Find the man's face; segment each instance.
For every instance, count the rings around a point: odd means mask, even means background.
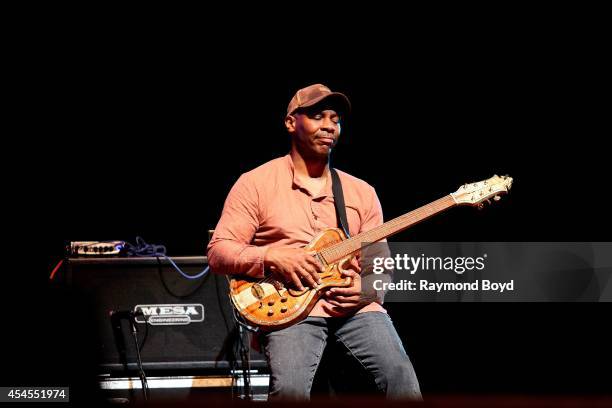
[[[332,148],[337,142],[341,131],[340,122],[340,118],[337,112],[331,108],[323,106],[311,108],[292,115],[287,119],[286,124],[288,130],[292,135],[295,144],[299,151],[307,156],[315,156],[319,157],[328,156]]]

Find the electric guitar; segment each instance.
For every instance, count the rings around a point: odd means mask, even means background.
[[[513,181],[512,177],[495,175],[487,180],[463,185],[457,191],[387,222],[371,230],[359,234],[347,239],[342,230],[337,228],[329,228],[319,233],[304,249],[310,253],[324,266],[324,271],[319,274],[322,283],[315,288],[307,288],[298,290],[270,277],[260,279],[240,277],[235,277],[230,280],[230,297],[236,310],[248,323],[265,331],[277,330],[294,324],[306,317],[327,288],[332,287],[346,287],[351,285],[351,278],[341,274],[345,267],[357,254],[361,248],[400,232],[415,224],[454,206],[465,205],[481,207],[492,198],[496,201],[500,199],[500,195],[509,192]]]

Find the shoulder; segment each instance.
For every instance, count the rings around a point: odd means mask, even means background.
[[[250,180],[258,180],[265,181],[266,178],[275,175],[284,171],[288,168],[287,157],[283,156],[271,160],[249,171],[242,174],[241,177]]]
[[[243,184],[247,184],[255,187],[264,186],[272,180],[277,178],[279,174],[283,174],[287,172],[286,170],[288,165],[286,156],[282,156],[271,160],[253,169],[242,174],[236,183]]]
[[[343,188],[351,189],[356,190],[370,194],[376,194],[374,187],[365,181],[361,179],[343,171],[339,169],[336,169],[340,178]]]

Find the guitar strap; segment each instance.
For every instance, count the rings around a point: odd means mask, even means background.
[[[332,180],[332,190],[334,197],[334,203],[337,217],[339,221],[340,226],[344,232],[347,238],[351,238],[350,237],[347,218],[342,186],[339,176],[335,168],[330,168]]]

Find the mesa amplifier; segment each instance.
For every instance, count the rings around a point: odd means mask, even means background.
[[[216,275],[210,272],[203,277],[195,279],[184,278],[165,258],[70,258],[62,280],[74,292],[86,297],[91,305],[87,314],[96,328],[98,341],[99,367],[102,372],[112,372],[136,369],[136,348],[128,319],[118,323],[116,317],[129,315],[135,318],[144,371],[159,370],[212,369],[227,370],[242,367],[238,345],[250,345],[250,334],[239,334],[228,295],[228,282],[225,276]],[[173,261],[187,274],[194,275],[203,270],[207,263],[206,257],[173,257]],[[250,354],[250,367],[254,369],[265,369],[267,365],[263,355],[251,349]]]

